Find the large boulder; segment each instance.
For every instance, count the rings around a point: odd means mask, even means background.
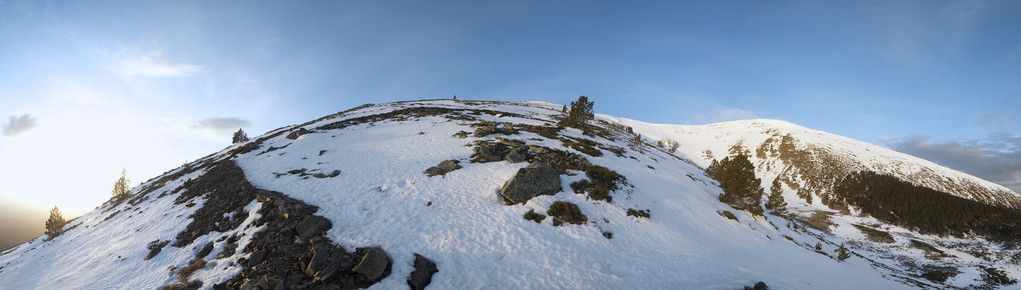
[[[299,237],[302,241],[307,243],[314,237],[323,235],[332,227],[332,223],[327,219],[321,216],[310,216],[297,224],[296,231]]]
[[[367,280],[372,281],[380,277],[386,269],[387,265],[389,262],[389,258],[383,250],[379,248],[369,248],[363,256],[361,260],[351,271],[363,275]]]
[[[541,195],[551,195],[555,194],[561,190],[561,184],[560,177],[556,169],[544,163],[533,163],[521,169],[501,188],[500,193],[506,200],[510,204],[514,204],[526,202],[532,198]]]

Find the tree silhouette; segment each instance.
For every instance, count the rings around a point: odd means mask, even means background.
[[[572,102],[566,118],[561,121],[561,125],[567,127],[572,127],[582,129],[584,128],[588,121],[594,119],[593,109],[594,103],[588,100],[587,96],[580,96],[577,101]]]
[[[112,190],[112,196],[117,197],[126,194],[130,191],[129,181],[126,176],[126,170],[122,169],[122,173],[121,176],[115,183]]]
[[[232,143],[239,143],[248,141],[249,139],[247,135],[243,130],[244,129],[239,129],[238,131],[234,133]]]
[[[782,188],[779,182],[779,178],[773,180],[770,190],[770,194],[767,199],[767,203],[765,204],[765,208],[770,211],[771,214],[782,217],[787,215],[787,204],[784,199],[782,195]]]
[[[58,208],[56,206],[50,211],[50,215],[45,224],[46,231],[45,233],[51,239],[62,234],[63,232],[63,228],[67,223],[62,216]]]

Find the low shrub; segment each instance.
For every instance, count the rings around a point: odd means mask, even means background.
[[[737,217],[731,212],[729,211],[718,211],[718,214],[725,217],[733,220],[738,221]]]
[[[627,215],[637,217],[649,219],[650,217],[650,212],[648,209],[644,210],[636,210],[630,207],[627,211]]]
[[[534,209],[524,214],[524,219],[533,221],[537,223],[540,223],[547,217],[544,215],[536,213]]]
[[[554,225],[558,225],[564,222],[572,224],[582,224],[588,221],[587,215],[582,214],[578,206],[572,203],[563,201],[554,201],[547,212],[554,220]]]

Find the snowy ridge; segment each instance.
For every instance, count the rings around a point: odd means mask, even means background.
[[[193,181],[209,177],[218,162],[237,163],[247,182],[261,190],[273,191],[319,208],[314,213],[333,222],[325,237],[345,249],[377,247],[385,251],[392,263],[389,273],[369,288],[386,289],[405,288],[417,253],[435,262],[438,270],[428,288],[440,289],[489,288],[696,289],[735,289],[762,281],[777,289],[892,289],[981,285],[984,267],[994,267],[1018,278],[1021,268],[1008,257],[1016,253],[979,238],[955,239],[922,236],[866,218],[834,215],[833,227],[815,228],[774,216],[754,217],[717,201],[720,188],[703,171],[705,149],[722,156],[736,143],[753,152],[770,136],[753,132],[768,129],[797,134],[800,141],[817,138],[822,146],[857,148],[858,142],[774,121],[731,122],[707,126],[656,125],[599,114],[596,119],[629,126],[646,137],[644,146],[627,142],[630,133],[610,127],[607,135],[587,135],[575,128],[560,129],[554,138],[522,129],[512,134],[468,135],[481,123],[550,128],[560,116],[561,105],[538,102],[527,103],[427,100],[363,106],[305,123],[277,129],[243,144],[237,144],[133,188],[131,201],[106,204],[67,225],[67,232],[49,241],[39,238],[0,254],[0,289],[159,288],[179,282],[198,281],[206,289],[252,271],[252,247],[266,230],[263,211],[280,207],[276,199],[239,194],[246,205],[215,223],[220,226],[179,247],[173,246],[196,214],[218,197],[198,190]],[[571,191],[570,183],[584,179],[586,173],[572,169],[561,175],[561,192],[539,196],[520,204],[506,205],[498,190],[528,162],[471,162],[474,144],[499,138],[584,156],[586,161],[626,176],[628,185],[612,193],[613,202],[593,200]],[[555,200],[576,204],[589,221],[583,224],[554,226],[550,218],[538,223],[522,218],[530,210],[543,215]],[[920,278],[924,265],[955,265],[957,273],[941,283]],[[215,245],[204,266],[185,279],[178,274],[208,242]],[[892,233],[895,243],[872,243],[855,225],[864,225]],[[922,240],[953,257],[930,262],[924,253],[909,244]],[[586,139],[602,145],[597,157],[564,145],[567,140]],[[423,171],[445,160],[456,160],[463,167],[440,176],[427,176]],[[784,195],[794,209],[806,213],[820,205],[803,205],[789,186]],[[835,248],[845,243],[857,256],[843,261],[836,259]],[[679,154],[653,144],[661,138],[679,141]],[[147,244],[155,241],[171,242],[150,260]],[[869,148],[876,167],[894,153]],[[627,215],[628,209],[649,210],[650,219]],[[758,166],[781,166],[780,162],[757,158]],[[783,173],[759,172],[765,182]],[[237,252],[225,251],[236,236]],[[972,251],[995,253],[992,261]],[[283,253],[268,252],[267,261]],[[729,210],[738,220],[723,217]],[[295,244],[304,245],[302,239],[290,238]]]
[[[783,174],[788,167],[797,165],[787,163],[771,154],[761,155],[756,151],[774,149],[779,138],[788,134],[793,137],[793,145],[798,149],[817,158],[830,158],[833,163],[839,164],[841,168],[827,168],[844,172],[867,170],[893,175],[915,184],[950,193],[962,197],[993,204],[1021,207],[1021,196],[1007,188],[980,178],[939,165],[930,161],[872,144],[817,130],[810,129],[784,121],[762,119],[731,121],[705,125],[660,125],[613,117],[612,120],[634,127],[636,131],[655,140],[676,140],[681,146],[677,149],[703,167],[708,165],[714,158],[721,159],[730,153],[732,147],[737,146],[750,153],[749,157],[756,161],[760,176],[773,177]],[[764,188],[768,188],[773,178],[764,178]],[[815,163],[824,162],[816,159]],[[707,150],[712,154],[706,155]]]

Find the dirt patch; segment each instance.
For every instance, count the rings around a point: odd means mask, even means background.
[[[894,243],[895,241],[892,235],[888,232],[872,228],[857,224],[852,225],[863,233],[867,235],[868,239],[873,242],[882,243]]]

